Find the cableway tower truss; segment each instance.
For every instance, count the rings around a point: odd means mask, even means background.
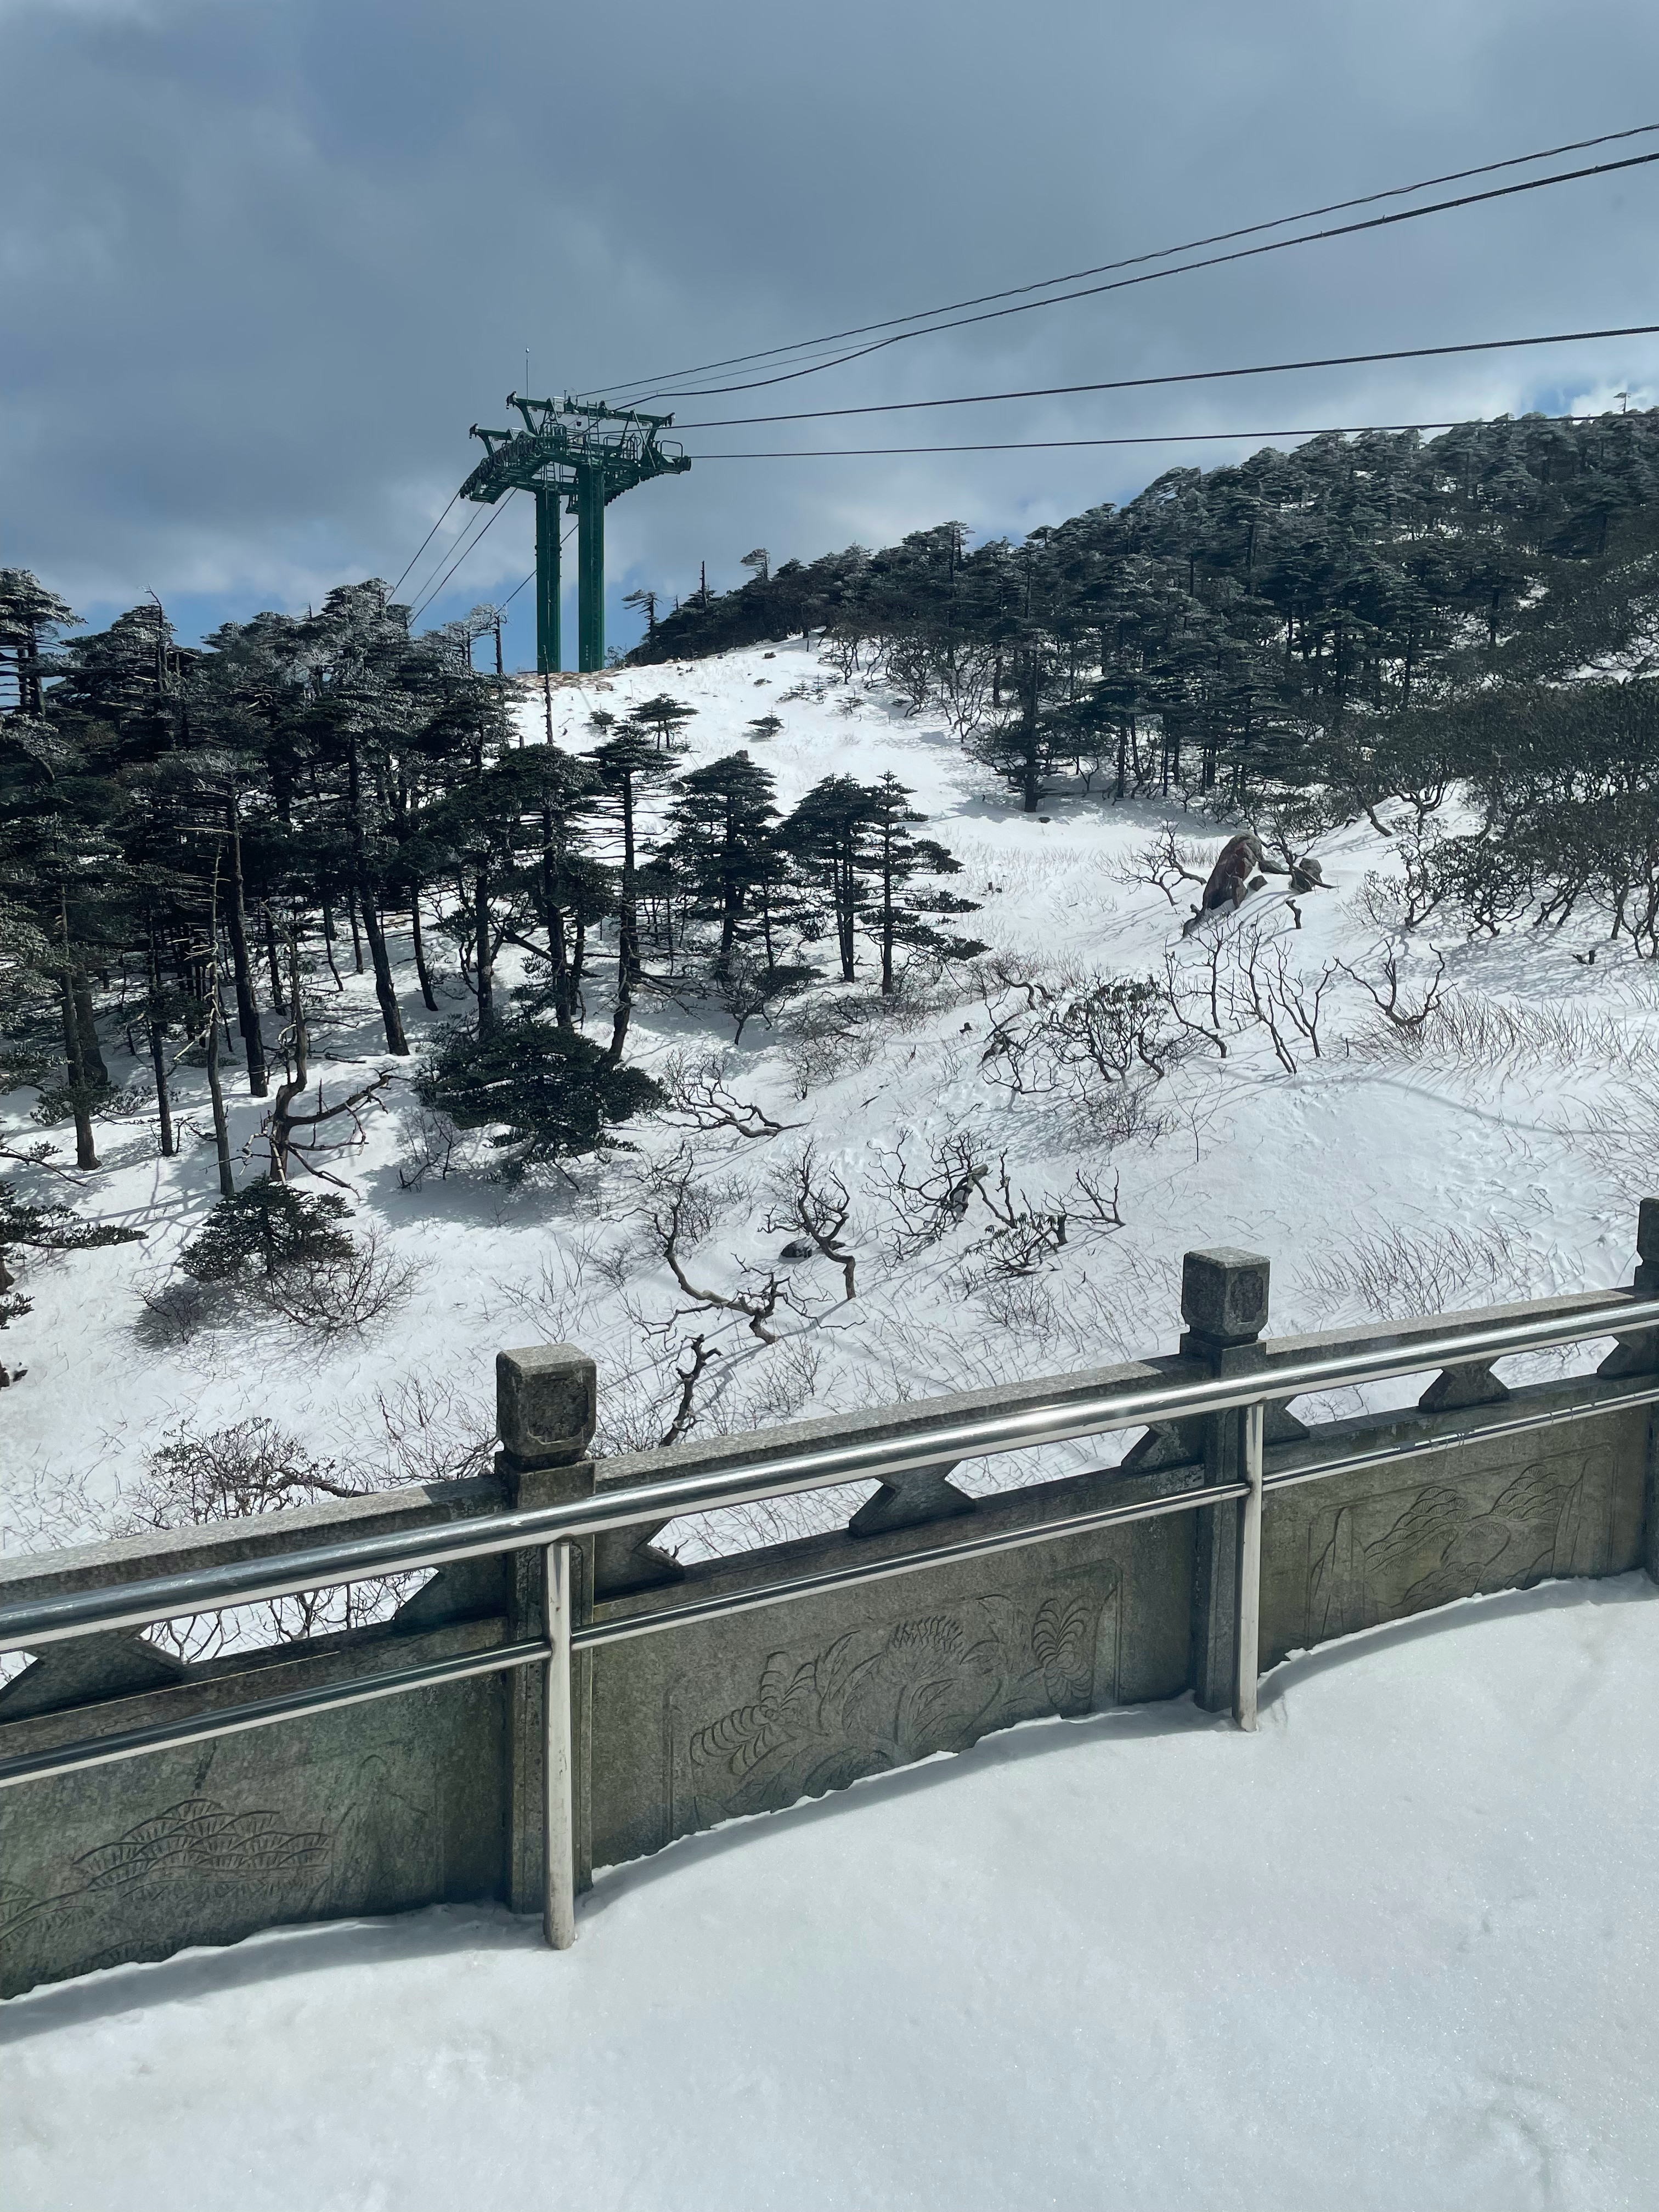
[[[522,417],[523,429],[487,429],[473,424],[469,434],[484,443],[485,455],[459,489],[462,498],[492,505],[514,489],[532,493],[536,508],[536,586],[538,670],[556,671],[561,667],[560,594],[560,512],[574,514],[578,525],[578,668],[591,672],[605,663],[604,507],[623,493],[658,476],[686,472],[692,464],[678,445],[659,439],[673,418],[574,400],[532,399],[513,393],[506,403]]]

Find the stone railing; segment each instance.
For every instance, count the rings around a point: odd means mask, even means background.
[[[1659,1389],[1659,1200],[1643,1204],[1632,1287],[1297,1338],[1267,1338],[1268,1262],[1237,1252],[1188,1255],[1176,1354],[617,1459],[592,1461],[593,1365],[567,1346],[498,1357],[500,1450],[494,1475],[0,1564],[0,1646],[36,1655],[0,1694],[0,1987],[5,1991],[280,1924],[488,1898],[555,1917],[556,1856],[567,1887],[737,1814],[769,1811],[1028,1720],[1182,1696],[1254,1722],[1256,1674],[1296,1650],[1468,1596],[1555,1577],[1659,1570],[1652,1421]],[[322,1585],[440,1559],[436,1573],[385,1624],[185,1664],[147,1639],[139,1624],[277,1588],[294,1561]],[[842,1529],[682,1567],[651,1544],[665,1521],[701,1506],[858,1480],[862,1468],[882,1480]],[[1139,1426],[1123,1460],[974,1500],[948,1480],[957,1458]],[[1320,1387],[1428,1371],[1432,1378],[1412,1408],[1305,1424],[1289,1407]],[[1519,1385],[1498,1379],[1492,1349],[1585,1341],[1616,1340],[1595,1370]],[[544,1607],[544,1559],[558,1553],[570,1595]]]

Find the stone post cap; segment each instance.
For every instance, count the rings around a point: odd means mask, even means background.
[[[496,1357],[497,1426],[507,1459],[522,1468],[562,1465],[583,1458],[596,1425],[596,1371],[594,1361],[573,1345],[560,1344],[501,1351]]]
[[[1182,1314],[1192,1334],[1218,1347],[1253,1343],[1260,1335],[1267,1320],[1270,1262],[1265,1256],[1234,1248],[1219,1248],[1205,1251],[1189,1251],[1182,1256]]]

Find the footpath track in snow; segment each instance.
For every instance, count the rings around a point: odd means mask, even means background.
[[[732,1825],[598,1880],[571,1954],[547,1954],[534,1924],[480,1908],[284,1932],[33,1993],[0,2011],[9,2212],[394,2212],[511,2201],[545,2212],[753,2208],[1281,2208],[1307,2212],[1479,2212],[1650,2207],[1659,2152],[1659,1938],[1651,1862],[1659,1816],[1659,1590],[1635,1576],[1472,1601],[1295,1658],[1265,1680],[1261,1735],[1249,1738],[1182,1702],[1024,1729],[778,1816]]]

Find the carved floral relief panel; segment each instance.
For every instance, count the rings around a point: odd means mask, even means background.
[[[1402,1488],[1315,1511],[1308,1526],[1304,1638],[1309,1644],[1473,1595],[1518,1587],[1554,1577],[1606,1573],[1611,1568],[1614,1455],[1609,1449],[1536,1460],[1512,1476]]]
[[[992,1730],[1047,1714],[1080,1716],[1115,1699],[1117,1682],[1121,1580],[1110,1564],[1059,1580],[1022,1601],[1001,1593],[974,1597],[852,1629],[820,1648],[783,1647],[767,1655],[748,1697],[708,1718],[690,1718],[696,1682],[682,1678],[669,1692],[665,1711],[665,1750],[672,1774],[668,1836],[687,1833],[739,1814],[773,1810],[943,1752],[961,1750]]]

